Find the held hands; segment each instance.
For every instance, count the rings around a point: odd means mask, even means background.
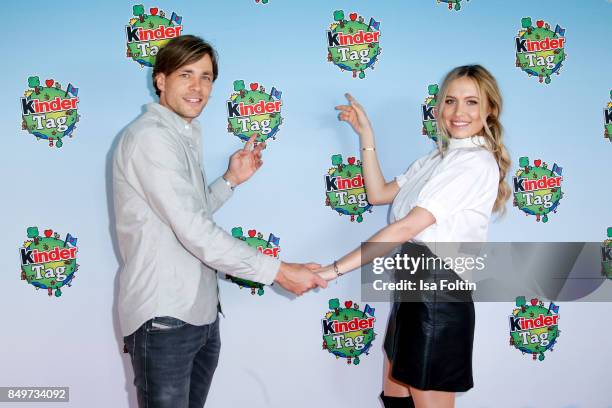
[[[233,186],[237,186],[247,180],[262,166],[261,153],[266,147],[265,143],[259,143],[255,148],[254,146],[256,135],[253,135],[245,144],[244,148],[235,152],[230,158],[228,169],[224,176]]]
[[[340,111],[338,116],[339,120],[349,123],[355,132],[360,136],[368,136],[373,135],[373,132],[371,124],[363,108],[348,92],[345,96],[350,104],[348,105],[340,105],[335,107],[335,109]]]
[[[315,271],[318,275],[320,277],[326,281],[329,281],[337,279],[339,275],[335,272],[333,264],[331,264],[320,268]]]
[[[327,282],[313,271],[320,269],[321,265],[314,263],[301,264],[281,262],[280,268],[275,280],[279,284],[285,289],[299,296],[311,289],[316,287],[327,288]]]

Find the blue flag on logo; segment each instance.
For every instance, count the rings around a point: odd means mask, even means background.
[[[268,241],[268,243],[271,243],[277,246],[279,245],[280,239],[280,238],[275,236],[271,233],[270,233]]]
[[[374,316],[375,310],[375,308],[370,307],[367,303],[364,309],[364,313],[371,315],[369,316]]]
[[[559,306],[554,304],[555,303],[551,302],[549,308],[549,312],[551,309],[554,313],[558,313],[559,309]]]
[[[380,26],[380,22],[376,21],[375,19],[371,18],[369,24],[369,28],[374,28],[372,29],[378,30]]]
[[[69,82],[66,93],[70,93],[74,96],[77,96],[78,94],[78,88],[77,88],[73,86]]]
[[[173,12],[171,16],[171,20],[172,22],[176,22],[176,24],[180,25],[182,22],[182,16],[180,16],[174,12]]]
[[[274,87],[272,87],[271,92],[271,96],[279,100],[281,99],[282,92],[278,90]]]
[[[554,162],[552,170],[553,172],[559,174],[557,175],[562,175],[562,167],[560,167],[555,163]]]
[[[565,29],[560,26],[557,23],[555,30],[555,34],[557,34],[562,37],[565,33]]]
[[[68,233],[65,240],[65,243],[70,243],[74,248],[77,244],[77,238],[72,236],[70,233]]]

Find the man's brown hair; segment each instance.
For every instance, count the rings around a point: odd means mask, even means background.
[[[152,74],[153,84],[157,95],[160,96],[161,92],[157,86],[156,81],[156,76],[161,73],[167,76],[171,74],[186,65],[196,62],[206,55],[209,55],[212,61],[213,71],[213,82],[218,77],[217,53],[211,45],[199,37],[191,35],[182,35],[171,40],[158,52]]]

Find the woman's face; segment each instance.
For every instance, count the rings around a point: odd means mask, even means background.
[[[442,120],[451,137],[460,139],[480,134],[483,128],[483,122],[480,115],[480,104],[484,102],[480,98],[478,91],[474,82],[470,77],[462,77],[454,80],[449,84],[447,95],[445,100],[443,101],[444,105],[442,112]]]

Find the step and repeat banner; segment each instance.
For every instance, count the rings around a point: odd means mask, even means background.
[[[421,1],[330,1],[234,0],[230,2],[197,1],[13,2],[4,5],[0,118],[4,151],[0,162],[2,198],[0,377],[1,387],[69,387],[69,401],[59,405],[45,401],[17,403],[18,394],[0,406],[136,407],[131,364],[123,348],[117,313],[119,254],[114,232],[110,163],[119,132],[157,98],[150,77],[157,53],[172,37],[194,33],[213,44],[219,54],[219,76],[200,120],[203,130],[203,166],[210,181],[225,172],[229,156],[254,134],[267,143],[263,166],[215,215],[215,221],[235,237],[266,254],[290,262],[332,262],[388,224],[389,207],[370,205],[363,182],[358,139],[334,111],[349,91],[366,109],[375,129],[378,156],[387,181],[404,172],[411,163],[435,147],[437,94],[444,75],[458,65],[482,64],[497,78],[505,102],[501,119],[512,163],[507,180],[512,189],[506,215],[491,223],[488,240],[503,242],[600,242],[601,266],[587,295],[612,285],[612,224],[609,176],[612,153],[612,55],[609,48],[612,2],[604,0],[570,1],[425,0]],[[207,407],[309,407],[322,404],[339,407],[376,407],[382,386],[383,344],[390,303],[363,301],[359,270],[299,298],[277,288],[218,274],[225,317],[221,317],[222,348]],[[612,299],[586,297],[569,301],[517,293],[498,302],[477,303],[474,354],[474,389],[458,395],[457,407],[612,407],[608,385],[612,354],[608,345]]]

